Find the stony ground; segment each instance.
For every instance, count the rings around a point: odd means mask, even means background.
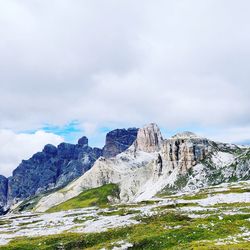
[[[153,199],[135,204],[115,205],[103,208],[93,207],[50,213],[39,213],[25,212],[18,214],[10,214],[0,217],[0,249],[250,249],[250,181],[219,185],[212,188],[207,188],[191,193],[180,193],[176,195],[162,194]]]

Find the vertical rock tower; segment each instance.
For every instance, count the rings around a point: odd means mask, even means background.
[[[140,129],[139,129],[135,143],[135,149],[139,151],[143,151],[149,153],[160,151],[163,142],[163,138],[159,128],[155,123],[150,123],[144,127]]]

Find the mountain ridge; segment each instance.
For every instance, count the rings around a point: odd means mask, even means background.
[[[46,192],[49,190],[57,189],[66,185],[73,180],[85,173],[89,169],[91,168],[96,160],[105,153],[106,157],[109,157],[108,152],[114,156],[126,149],[131,145],[134,140],[138,130],[135,127],[130,129],[118,129],[111,131],[107,134],[106,143],[102,149],[98,148],[93,148],[88,145],[88,138],[84,136],[80,138],[76,144],[72,144],[63,142],[56,147],[50,144],[45,145],[42,151],[34,154],[30,159],[22,161],[16,169],[14,169],[12,177],[7,178],[0,175],[0,215],[9,210],[7,209],[18,202],[39,194]],[[120,141],[123,140],[123,145],[117,145],[117,141]],[[110,138],[110,134],[114,135]]]
[[[34,209],[40,212],[80,194],[82,190],[98,187],[110,183],[117,183],[120,188],[120,202],[136,202],[150,198],[164,190],[171,192],[193,190],[205,186],[214,185],[233,180],[239,180],[250,179],[250,172],[249,168],[250,162],[250,148],[246,147],[242,148],[236,145],[216,142],[187,131],[179,133],[167,139],[164,139],[158,126],[153,122],[141,128],[117,129],[107,132],[105,146],[101,149],[88,147],[88,139],[84,136],[78,140],[77,144],[62,143],[57,147],[47,144],[42,152],[38,152],[28,160],[23,161],[13,172],[19,182],[15,187],[11,186],[12,179],[1,176],[0,181],[0,212],[3,213],[17,203],[22,202],[35,196],[37,201]],[[47,175],[40,169],[50,170],[45,167],[57,164],[65,171],[56,172],[58,179],[50,179],[45,186],[38,183]],[[35,172],[30,177],[35,179],[36,187],[28,181],[27,185],[20,184],[20,179],[29,180],[27,173],[30,165],[39,166],[40,173]],[[38,174],[43,176],[37,179]]]
[[[197,136],[192,133],[186,133],[167,139],[163,139],[160,130],[156,124],[150,124],[140,129],[134,143],[126,150],[115,157],[107,159],[102,157],[98,159],[90,170],[62,190],[42,198],[38,203],[35,210],[42,212],[81,193],[82,190],[94,188],[110,183],[115,183],[119,185],[120,189],[120,202],[136,202],[151,198],[159,192],[166,188],[170,191],[187,190],[213,185],[232,180],[241,180],[249,178],[249,161],[245,159],[242,160],[242,164],[236,164],[238,154],[244,153],[244,149],[232,144],[217,143],[205,138]],[[228,163],[226,157],[231,158],[230,166]],[[221,165],[217,162],[221,161]]]

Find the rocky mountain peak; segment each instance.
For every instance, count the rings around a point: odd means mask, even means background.
[[[136,137],[135,146],[136,150],[142,151],[150,153],[151,152],[159,151],[161,147],[163,140],[163,138],[159,128],[155,123],[151,123],[138,130],[137,139]]]
[[[88,138],[85,136],[81,137],[78,141],[78,145],[84,146],[88,146]]]
[[[102,150],[97,148],[92,148],[88,146],[88,141],[87,137],[83,137],[78,140],[78,145],[63,142],[56,147],[50,144],[47,144],[42,151],[35,154],[28,160],[23,160],[13,172],[13,175],[8,180],[8,198],[10,203],[13,201],[22,200],[28,197],[38,194],[47,190],[62,186],[68,183],[74,179],[80,176],[92,167],[93,163],[102,155]],[[6,184],[4,179],[0,177],[0,205],[3,198],[1,198],[1,194],[4,194]]]
[[[203,138],[199,136],[192,132],[188,131],[184,131],[184,132],[177,133],[177,134],[171,137],[171,139],[194,139]]]
[[[45,145],[43,151],[45,154],[52,155],[56,155],[57,153],[57,149],[54,145],[50,144],[46,144],[48,145]]]
[[[107,132],[105,145],[103,149],[103,155],[106,159],[107,158],[113,157],[120,153],[124,151],[132,145],[135,140],[137,136],[138,129],[136,128],[130,128],[128,129],[116,129],[108,133]]]

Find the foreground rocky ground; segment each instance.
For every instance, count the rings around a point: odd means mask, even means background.
[[[90,207],[65,211],[42,213],[23,212],[19,214],[10,214],[0,217],[0,249],[250,249],[250,181],[225,184],[203,189],[195,193],[181,193],[177,195],[170,195],[162,193],[153,199],[134,204],[118,205],[107,206],[102,208],[96,207]]]

